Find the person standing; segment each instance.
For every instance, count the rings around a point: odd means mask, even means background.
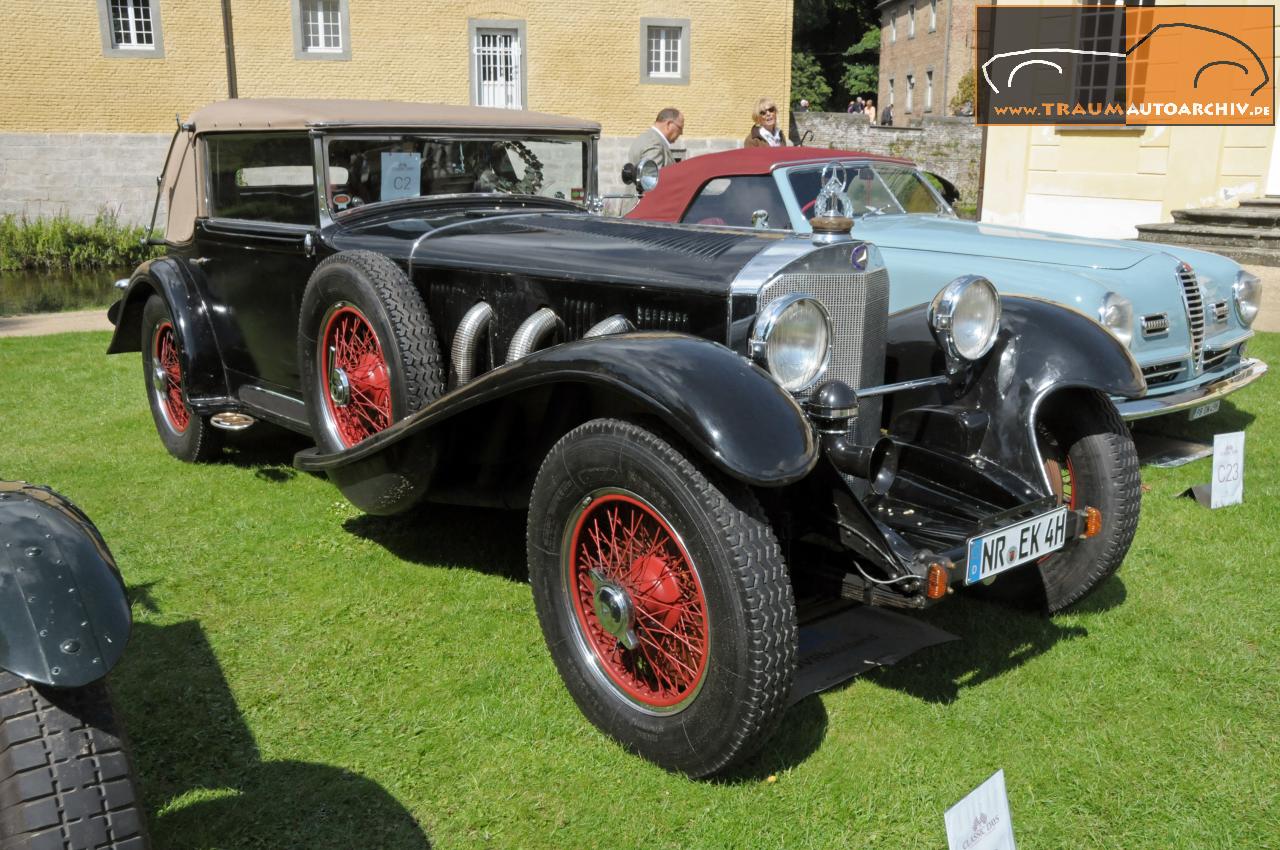
[[[797,112],[808,112],[810,108],[809,100],[805,99],[801,99],[797,108]]]
[[[637,137],[629,148],[628,161],[637,167],[643,159],[651,159],[661,168],[671,164],[675,161],[671,146],[682,135],[684,128],[684,118],[680,110],[669,106],[659,112],[653,125]]]
[[[870,98],[865,101],[864,113],[867,117],[870,125],[875,125],[876,121],[876,108],[874,100]]]
[[[883,126],[893,126],[893,107],[891,103],[882,111],[880,119],[880,124]]]
[[[742,145],[747,148],[760,147],[779,147],[787,145],[778,125],[776,103],[770,98],[760,98],[753,113],[753,125]]]

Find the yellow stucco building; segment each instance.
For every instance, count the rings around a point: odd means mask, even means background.
[[[122,178],[114,183],[100,175],[80,183],[81,195],[100,192],[93,209],[123,200],[128,217],[137,218],[138,201],[149,193],[174,116],[227,96],[351,97],[516,107],[594,119],[602,123],[602,185],[620,164],[627,140],[647,127],[661,108],[674,105],[686,113],[686,146],[692,152],[731,145],[746,135],[754,101],[764,94],[786,104],[790,85],[791,3],[780,0],[625,0],[609,4],[587,0],[447,0],[429,3],[389,0],[5,0],[7,18],[22,21],[25,35],[0,57],[0,212],[51,213],[61,208],[89,215],[85,202],[66,196],[67,171],[81,154]],[[102,134],[79,140],[69,134]]]
[[[1280,153],[1274,126],[1153,126],[1142,128],[1077,128],[1046,126],[988,127],[982,210],[982,220],[1083,235],[1128,238],[1137,236],[1136,225],[1170,221],[1174,210],[1234,205],[1237,198],[1280,192]],[[1208,1],[1196,5],[1276,5],[1255,0],[1234,0],[1230,3]],[[1160,1],[1160,6],[1180,5]]]

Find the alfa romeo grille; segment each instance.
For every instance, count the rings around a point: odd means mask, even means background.
[[[820,300],[830,314],[834,335],[830,364],[823,379],[839,379],[855,389],[883,383],[887,327],[889,282],[887,270],[879,269],[868,273],[802,273],[781,275],[760,291],[758,305],[761,309],[776,298],[793,293],[806,293]],[[859,411],[858,434],[859,442],[870,445],[879,435],[881,404],[877,397],[863,401]],[[798,401],[808,401],[817,387],[798,395]]]
[[[1202,356],[1205,331],[1205,309],[1201,292],[1196,275],[1191,267],[1181,263],[1178,268],[1178,277],[1182,287],[1184,301],[1187,311],[1191,335],[1193,370],[1198,373],[1202,366]]]
[[[1148,387],[1156,386],[1176,381],[1183,370],[1183,360],[1176,360],[1143,367],[1142,371]]]

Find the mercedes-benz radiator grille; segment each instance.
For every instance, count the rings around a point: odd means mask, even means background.
[[[813,296],[823,303],[831,317],[834,335],[829,367],[818,385],[797,395],[799,402],[807,401],[824,380],[837,379],[856,389],[883,384],[889,292],[888,272],[882,268],[868,273],[800,273],[780,275],[760,290],[758,305],[761,309],[777,298],[792,293],[803,293]],[[881,405],[879,398],[870,398],[860,404],[857,433],[860,444],[869,444],[879,437]]]
[[[1203,364],[1202,355],[1205,332],[1205,309],[1201,292],[1196,275],[1192,268],[1185,264],[1180,264],[1178,268],[1178,277],[1181,284],[1189,322],[1191,342],[1191,355],[1193,366],[1193,373],[1199,373]]]

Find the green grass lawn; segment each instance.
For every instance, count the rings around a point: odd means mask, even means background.
[[[1028,848],[1256,848],[1280,846],[1280,647],[1276,613],[1280,608],[1280,382],[1275,375],[1236,396],[1216,418],[1182,430],[1201,436],[1248,425],[1246,503],[1214,513],[1176,495],[1210,476],[1207,459],[1173,470],[1144,468],[1144,509],[1137,539],[1121,572],[1078,609],[1050,621],[961,597],[927,619],[964,637],[795,706],[779,734],[741,775],[722,782],[697,782],[669,774],[625,752],[590,726],[564,691],[542,642],[524,572],[522,516],[490,511],[435,507],[392,520],[362,516],[326,481],[291,469],[297,439],[258,437],[213,465],[191,467],[170,459],[153,433],[137,354],[106,358],[107,334],[0,340],[0,476],[49,484],[79,503],[99,524],[130,586],[136,624],[131,646],[110,681],[130,732],[154,842],[160,848],[584,848],[588,847],[945,848],[942,812],[998,768],[1005,770],[1018,845]],[[1280,334],[1255,340],[1252,353],[1280,363]]]

